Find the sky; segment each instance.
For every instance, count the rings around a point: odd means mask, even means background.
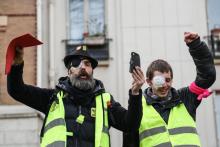
[[[216,28],[216,27],[220,28],[220,0],[209,0],[207,1],[208,3],[208,17],[209,25],[209,29]]]

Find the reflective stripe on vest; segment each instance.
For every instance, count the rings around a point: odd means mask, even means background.
[[[44,135],[49,129],[53,129],[52,128],[57,126],[60,125],[64,125],[65,127],[65,123],[64,119],[60,118],[59,118],[57,119],[56,119],[52,121],[46,125],[45,126],[44,131]]]
[[[144,95],[142,98],[143,116],[141,122],[140,128],[139,129],[139,133],[140,147],[146,147],[151,146],[162,147],[166,146],[167,147],[174,147],[172,146],[179,147],[183,146],[190,147],[201,147],[199,137],[196,130],[196,126],[194,121],[186,109],[184,105],[185,104],[180,104],[177,106],[171,109],[168,122],[168,126],[165,122],[161,117],[159,113],[154,109],[152,105],[147,105]]]
[[[47,147],[61,147],[65,146],[65,142],[63,141],[56,141],[46,146]]]
[[[41,147],[64,147],[68,146],[66,145],[67,135],[69,135],[74,136],[73,132],[67,132],[67,130],[65,120],[65,113],[64,106],[63,102],[64,94],[61,90],[57,95],[58,99],[53,102],[50,108],[44,128],[43,132],[43,136],[41,139]],[[110,94],[106,93],[104,93],[104,94],[96,96],[96,102],[95,127],[96,125],[95,131],[95,147],[108,147],[110,146],[109,135],[108,117],[107,108],[107,104],[110,100]],[[96,137],[99,136],[98,140]]]
[[[64,95],[62,91],[61,90],[58,94],[57,92],[57,99],[52,104],[49,111],[45,125],[44,130],[43,129],[44,133],[43,137],[41,140],[41,147],[66,147],[66,129],[65,120],[64,115],[65,117],[65,112],[62,98],[63,100]]]
[[[96,97],[96,114],[95,125],[95,147],[108,147],[110,146],[109,129],[108,120],[107,103],[110,102],[110,94],[106,93],[103,94]],[[103,117],[96,117],[99,116],[104,116],[104,118],[103,120]],[[103,110],[104,107],[104,111]],[[104,112],[104,115],[103,114]]]

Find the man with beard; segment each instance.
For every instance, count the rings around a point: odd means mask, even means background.
[[[64,63],[68,71],[68,76],[60,78],[58,83],[55,89],[50,89],[40,88],[24,84],[22,76],[23,68],[23,50],[18,48],[16,50],[16,54],[11,71],[7,78],[8,88],[8,93],[16,100],[44,113],[46,115],[41,133],[41,146],[44,147],[109,147],[110,145],[109,129],[111,126],[122,131],[134,131],[138,129],[141,119],[142,112],[141,97],[141,89],[140,89],[144,82],[144,76],[141,70],[137,67],[132,74],[133,80],[132,86],[129,92],[130,97],[129,102],[128,110],[124,109],[119,103],[115,102],[113,98],[109,93],[105,92],[102,82],[93,78],[93,71],[98,64],[97,60],[90,56],[85,46],[79,46],[69,55],[64,58]]]
[[[201,146],[199,137],[196,130],[196,126],[195,122],[196,116],[196,110],[201,102],[202,98],[207,98],[210,94],[208,90],[207,90],[214,82],[216,78],[216,73],[213,58],[206,44],[200,41],[200,38],[197,33],[189,32],[184,33],[184,42],[188,45],[190,53],[193,59],[196,66],[197,75],[195,81],[190,84],[190,86],[184,87],[180,89],[176,90],[172,87],[173,77],[173,71],[170,65],[165,61],[161,59],[156,60],[152,62],[148,67],[146,74],[146,81],[150,87],[144,91],[142,100],[143,114],[139,130],[139,132],[133,133],[124,133],[123,143],[123,147],[174,147],[197,147]]]

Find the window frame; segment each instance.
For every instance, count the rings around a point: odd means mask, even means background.
[[[70,6],[70,0],[68,0],[68,9],[67,11],[69,16],[68,17],[69,21],[68,22],[69,27],[67,29],[69,33],[68,36],[69,39],[65,40],[66,44],[66,54],[68,54],[72,52],[77,46],[82,45],[86,45],[88,49],[88,52],[95,58],[100,61],[104,61],[109,60],[109,44],[111,40],[112,39],[107,38],[106,21],[106,15],[105,4],[106,4],[105,0],[103,0],[104,6],[103,14],[104,16],[104,30],[103,34],[93,36],[88,34],[87,33],[83,34],[83,38],[81,42],[79,40],[78,42],[71,39],[71,35],[70,33],[71,29]],[[86,23],[87,26],[88,25],[87,21],[89,14],[88,12],[87,15],[84,15],[84,27]],[[83,0],[84,3],[85,1],[88,9],[88,4],[89,0]],[[88,27],[83,29],[88,31]],[[87,10],[89,9],[85,10],[83,11],[89,11]]]

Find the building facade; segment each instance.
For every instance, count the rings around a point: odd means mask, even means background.
[[[29,33],[36,37],[37,33],[37,17],[36,0],[0,0],[0,68],[0,130],[0,147],[39,147],[39,132],[41,127],[42,121],[42,116],[38,113],[32,109],[26,107],[17,102],[10,97],[7,92],[7,86],[6,81],[7,77],[5,74],[5,60],[6,52],[9,42],[14,38],[24,34]],[[24,81],[29,84],[36,85],[37,72],[37,64],[36,60],[37,54],[35,46],[25,49],[24,61],[25,60],[24,76]]]
[[[126,107],[128,99],[128,90],[131,85],[131,77],[128,71],[130,54],[131,51],[137,51],[141,56],[141,62],[142,68],[145,72],[149,63],[153,60],[159,58],[165,59],[172,65],[174,72],[174,87],[178,88],[189,85],[195,78],[196,74],[196,70],[193,61],[183,40],[183,32],[190,31],[198,32],[202,39],[206,39],[210,35],[208,25],[208,15],[207,11],[209,1],[203,0],[197,0],[193,1],[189,0],[173,0],[169,1],[141,0],[137,1],[131,0],[111,0],[100,1],[99,4],[94,4],[98,1],[88,0],[81,1],[75,0],[68,0],[64,1],[54,0],[47,3],[49,23],[49,32],[48,41],[50,59],[48,63],[50,67],[49,69],[50,81],[51,86],[55,83],[59,76],[67,74],[62,61],[69,48],[79,44],[87,44],[91,46],[91,50],[95,51],[96,47],[105,52],[99,56],[101,65],[95,71],[95,76],[103,81],[106,89],[113,94],[116,100]],[[218,102],[218,92],[216,96],[214,94],[202,103],[198,110],[197,119],[197,125],[203,146],[217,147],[219,143],[219,133],[217,129],[219,125],[219,111],[214,108]],[[107,44],[107,51],[102,47],[99,39],[93,42],[88,42],[88,37],[91,41],[94,36],[93,30],[100,31],[95,29],[98,23],[102,28],[104,22],[104,37],[105,41],[101,44]],[[112,146],[121,146],[121,134],[112,128]],[[218,91],[219,87],[219,78],[217,77],[216,82],[211,89]],[[100,20],[94,21],[95,15],[101,16]],[[219,72],[219,67],[216,63],[217,76]],[[103,31],[96,36],[103,37]],[[107,54],[108,59],[101,58]],[[95,6],[97,13],[93,12]]]
[[[6,86],[7,88],[6,81],[6,76],[4,71],[6,51],[9,43],[12,39],[21,35],[28,33],[33,34],[31,35],[36,36],[36,29],[37,31],[36,22],[36,0],[20,0],[19,2],[15,0],[11,0],[5,1],[6,0],[1,0],[0,3],[0,49],[1,47],[0,62],[1,67],[0,74],[1,72],[0,82],[1,86],[0,91],[0,104],[15,104],[16,102],[8,96]],[[36,48],[32,48],[25,50],[25,66],[26,66],[24,74],[25,80],[28,83],[32,84],[36,84]]]
[[[45,43],[38,47],[36,59],[37,72],[32,74],[37,77],[36,84],[41,87],[48,87],[53,88],[60,76],[64,76],[68,73],[63,63],[63,57],[76,46],[80,44],[87,44],[91,53],[98,59],[100,64],[94,72],[94,77],[103,81],[106,89],[114,96],[115,100],[120,102],[125,107],[127,107],[128,99],[128,90],[131,86],[131,76],[129,73],[129,66],[130,52],[134,51],[139,53],[141,57],[141,65],[144,73],[151,61],[160,58],[167,60],[173,68],[174,76],[173,86],[179,88],[189,85],[196,78],[196,70],[192,59],[185,44],[183,35],[185,31],[191,31],[198,32],[203,40],[210,42],[211,30],[208,20],[212,15],[209,11],[210,2],[215,0],[171,0],[167,1],[159,0],[66,0],[62,1],[58,0],[36,0],[37,37]],[[211,88],[215,93],[207,99],[204,100],[198,110],[197,117],[197,127],[202,142],[202,146],[219,147],[220,139],[220,111],[217,105],[219,102],[220,79],[218,75],[220,71],[219,64],[219,59],[215,58],[217,73],[217,78],[215,83]],[[120,147],[122,144],[122,133],[114,129],[111,129],[111,143],[113,147]],[[31,72],[36,71],[31,68]],[[1,58],[1,64],[4,63]],[[25,68],[30,66],[25,65]],[[29,72],[25,71],[26,75]]]
[[[155,59],[160,58],[167,60],[172,65],[174,72],[174,81],[173,86],[179,88],[188,85],[195,80],[196,70],[192,59],[184,42],[183,35],[185,31],[191,31],[198,32],[203,40],[208,41],[207,37],[210,33],[208,21],[208,0],[197,0],[193,1],[189,0],[174,0],[168,1],[156,0],[140,0],[136,1],[132,0],[100,0],[96,1],[92,0],[68,0],[64,1],[52,0],[47,3],[49,10],[47,11],[49,31],[48,39],[49,53],[50,59],[48,60],[50,85],[53,86],[59,77],[66,74],[67,72],[63,64],[62,60],[66,53],[77,45],[82,44],[88,44],[91,52],[95,52],[95,56],[99,59],[100,65],[95,71],[95,77],[103,81],[106,89],[113,94],[116,100],[126,107],[128,99],[128,90],[131,86],[131,76],[128,71],[129,65],[130,51],[137,51],[141,56],[141,61],[142,69],[145,71],[150,62]],[[217,147],[219,143],[219,133],[217,129],[219,125],[219,110],[217,114],[216,106],[218,99],[218,93],[214,94],[202,103],[198,110],[197,119],[197,125],[203,146]],[[122,139],[120,133],[112,128],[112,146],[121,146]],[[218,92],[219,86],[219,76],[211,89]],[[219,74],[218,58],[216,62],[217,75]],[[103,36],[105,41],[100,40]],[[42,7],[45,2],[42,1]],[[46,47],[41,50],[46,50]],[[96,50],[98,47],[99,51]]]

